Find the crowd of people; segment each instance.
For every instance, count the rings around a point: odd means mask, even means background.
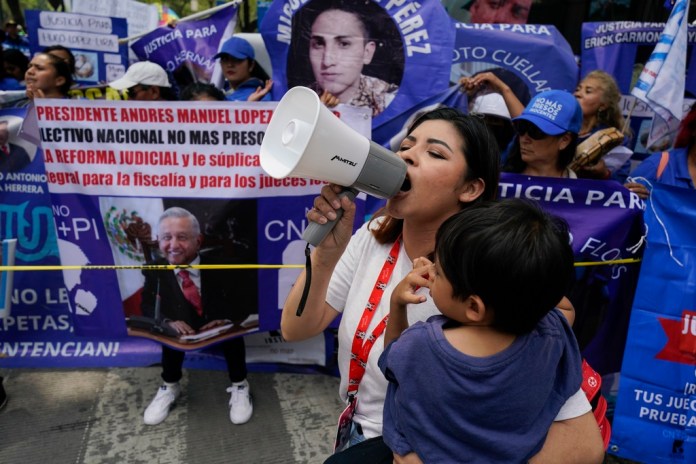
[[[396,153],[408,165],[405,187],[353,235],[356,207],[337,184],[324,185],[306,218],[321,225],[342,215],[330,235],[311,251],[311,285],[303,296],[307,273],[302,272],[288,294],[281,316],[281,331],[286,341],[298,341],[320,334],[339,317],[338,362],[341,395],[348,415],[335,451],[326,463],[371,462],[456,462],[459,456],[486,456],[481,462],[602,462],[605,446],[590,404],[580,387],[582,358],[572,330],[574,311],[568,299],[574,270],[567,223],[522,200],[496,200],[500,171],[555,178],[614,179],[646,200],[656,182],[692,189],[696,180],[696,104],[684,119],[673,149],[649,157],[629,174],[630,160],[612,164],[601,159],[576,171],[569,167],[579,143],[605,127],[618,129],[630,140],[619,106],[620,93],[613,77],[599,69],[584,76],[573,93],[559,89],[539,93],[524,102],[496,72],[483,72],[461,79],[462,91],[474,96],[484,87],[494,94],[495,115],[508,131],[492,130],[478,114],[485,106],[481,99],[470,115],[453,108],[438,108],[421,114],[409,125]],[[315,14],[308,37],[314,88],[329,107],[340,103],[371,108],[373,116],[380,114],[399,91],[398,84],[362,74],[377,50],[364,17],[334,6]],[[107,84],[135,101],[270,101],[273,81],[256,60],[254,47],[244,38],[233,37],[222,44],[214,59],[219,60],[225,88],[198,82],[175,92],[167,72],[158,64],[146,61],[132,64],[122,77]],[[164,272],[144,271],[143,314],[153,314],[155,304],[161,304],[166,324],[179,335],[186,335],[246,317],[227,310],[232,307],[257,305],[256,296],[236,291],[233,302],[229,281],[239,282],[222,272],[178,270]],[[68,98],[75,79],[75,58],[66,47],[50,47],[24,61],[9,47],[2,52],[0,90],[25,89],[27,99]],[[157,231],[162,264],[191,265],[215,262],[200,253],[203,237],[195,214],[175,206],[161,215]],[[234,425],[248,422],[253,412],[243,338],[237,337],[221,344],[229,374],[229,419]],[[147,425],[161,424],[179,395],[185,352],[162,345],[162,384],[143,415]],[[506,2],[510,9],[505,22],[525,22],[531,2]],[[467,16],[483,15],[486,1],[467,2]],[[4,135],[7,131],[0,122],[0,162],[6,164]],[[5,41],[17,41],[8,22]],[[0,407],[7,401],[0,377]],[[295,314],[301,299],[305,306],[301,318]],[[257,288],[250,282],[237,288]]]

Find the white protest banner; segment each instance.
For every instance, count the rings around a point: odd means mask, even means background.
[[[124,335],[124,315],[138,315],[143,276],[137,269],[116,269],[116,265],[137,265],[146,262],[146,246],[156,247],[158,215],[170,206],[183,206],[199,218],[206,250],[232,256],[250,264],[303,264],[302,253],[290,253],[306,225],[306,212],[322,181],[299,178],[273,179],[261,169],[259,159],[260,146],[277,102],[164,102],[59,100],[45,99],[34,102],[62,262],[66,264],[105,266],[99,270],[64,270],[69,302],[74,309],[76,332],[86,335]],[[279,271],[262,269],[258,273],[258,303],[260,330],[277,330],[279,320],[278,301],[283,298],[288,286],[280,283]],[[341,119],[361,134],[369,137],[371,118],[368,110],[340,105],[336,109]]]

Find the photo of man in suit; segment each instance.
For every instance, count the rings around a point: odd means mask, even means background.
[[[22,147],[13,143],[10,143],[10,137],[9,124],[7,120],[0,120],[0,172],[13,172],[21,170],[27,166],[32,161],[26,150]]]
[[[191,268],[170,270],[142,270],[145,277],[141,307],[143,315],[153,317],[158,295],[160,299],[160,310],[165,323],[182,335],[188,335],[232,322],[240,323],[257,309],[256,280],[255,272],[236,270]],[[152,264],[192,265],[225,264],[223,260],[199,254],[203,240],[198,219],[186,209],[172,206],[163,212],[158,221],[158,243],[162,256]],[[241,336],[220,343],[226,362],[231,385],[227,390],[231,395],[229,402],[229,417],[232,424],[242,424],[250,420],[253,410],[247,377],[244,340]],[[181,393],[180,381],[185,352],[162,345],[162,384],[144,414],[144,424],[155,425],[166,419],[171,406]]]

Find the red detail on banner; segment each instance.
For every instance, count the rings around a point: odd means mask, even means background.
[[[681,318],[677,320],[664,318],[658,318],[667,337],[667,342],[660,352],[656,355],[656,359],[658,359],[692,365],[696,365],[696,312],[692,311],[684,310]]]

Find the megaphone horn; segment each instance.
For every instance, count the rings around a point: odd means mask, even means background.
[[[396,154],[361,135],[337,118],[320,100],[319,96],[311,89],[299,86],[289,90],[281,100],[275,110],[262,143],[260,153],[260,163],[266,174],[278,179],[288,177],[303,177],[325,181],[363,192],[381,198],[390,198],[399,192],[406,176],[407,165]],[[302,237],[314,246],[320,243],[338,219],[322,226],[313,222],[306,230]],[[323,232],[319,233],[313,230],[321,227]]]

